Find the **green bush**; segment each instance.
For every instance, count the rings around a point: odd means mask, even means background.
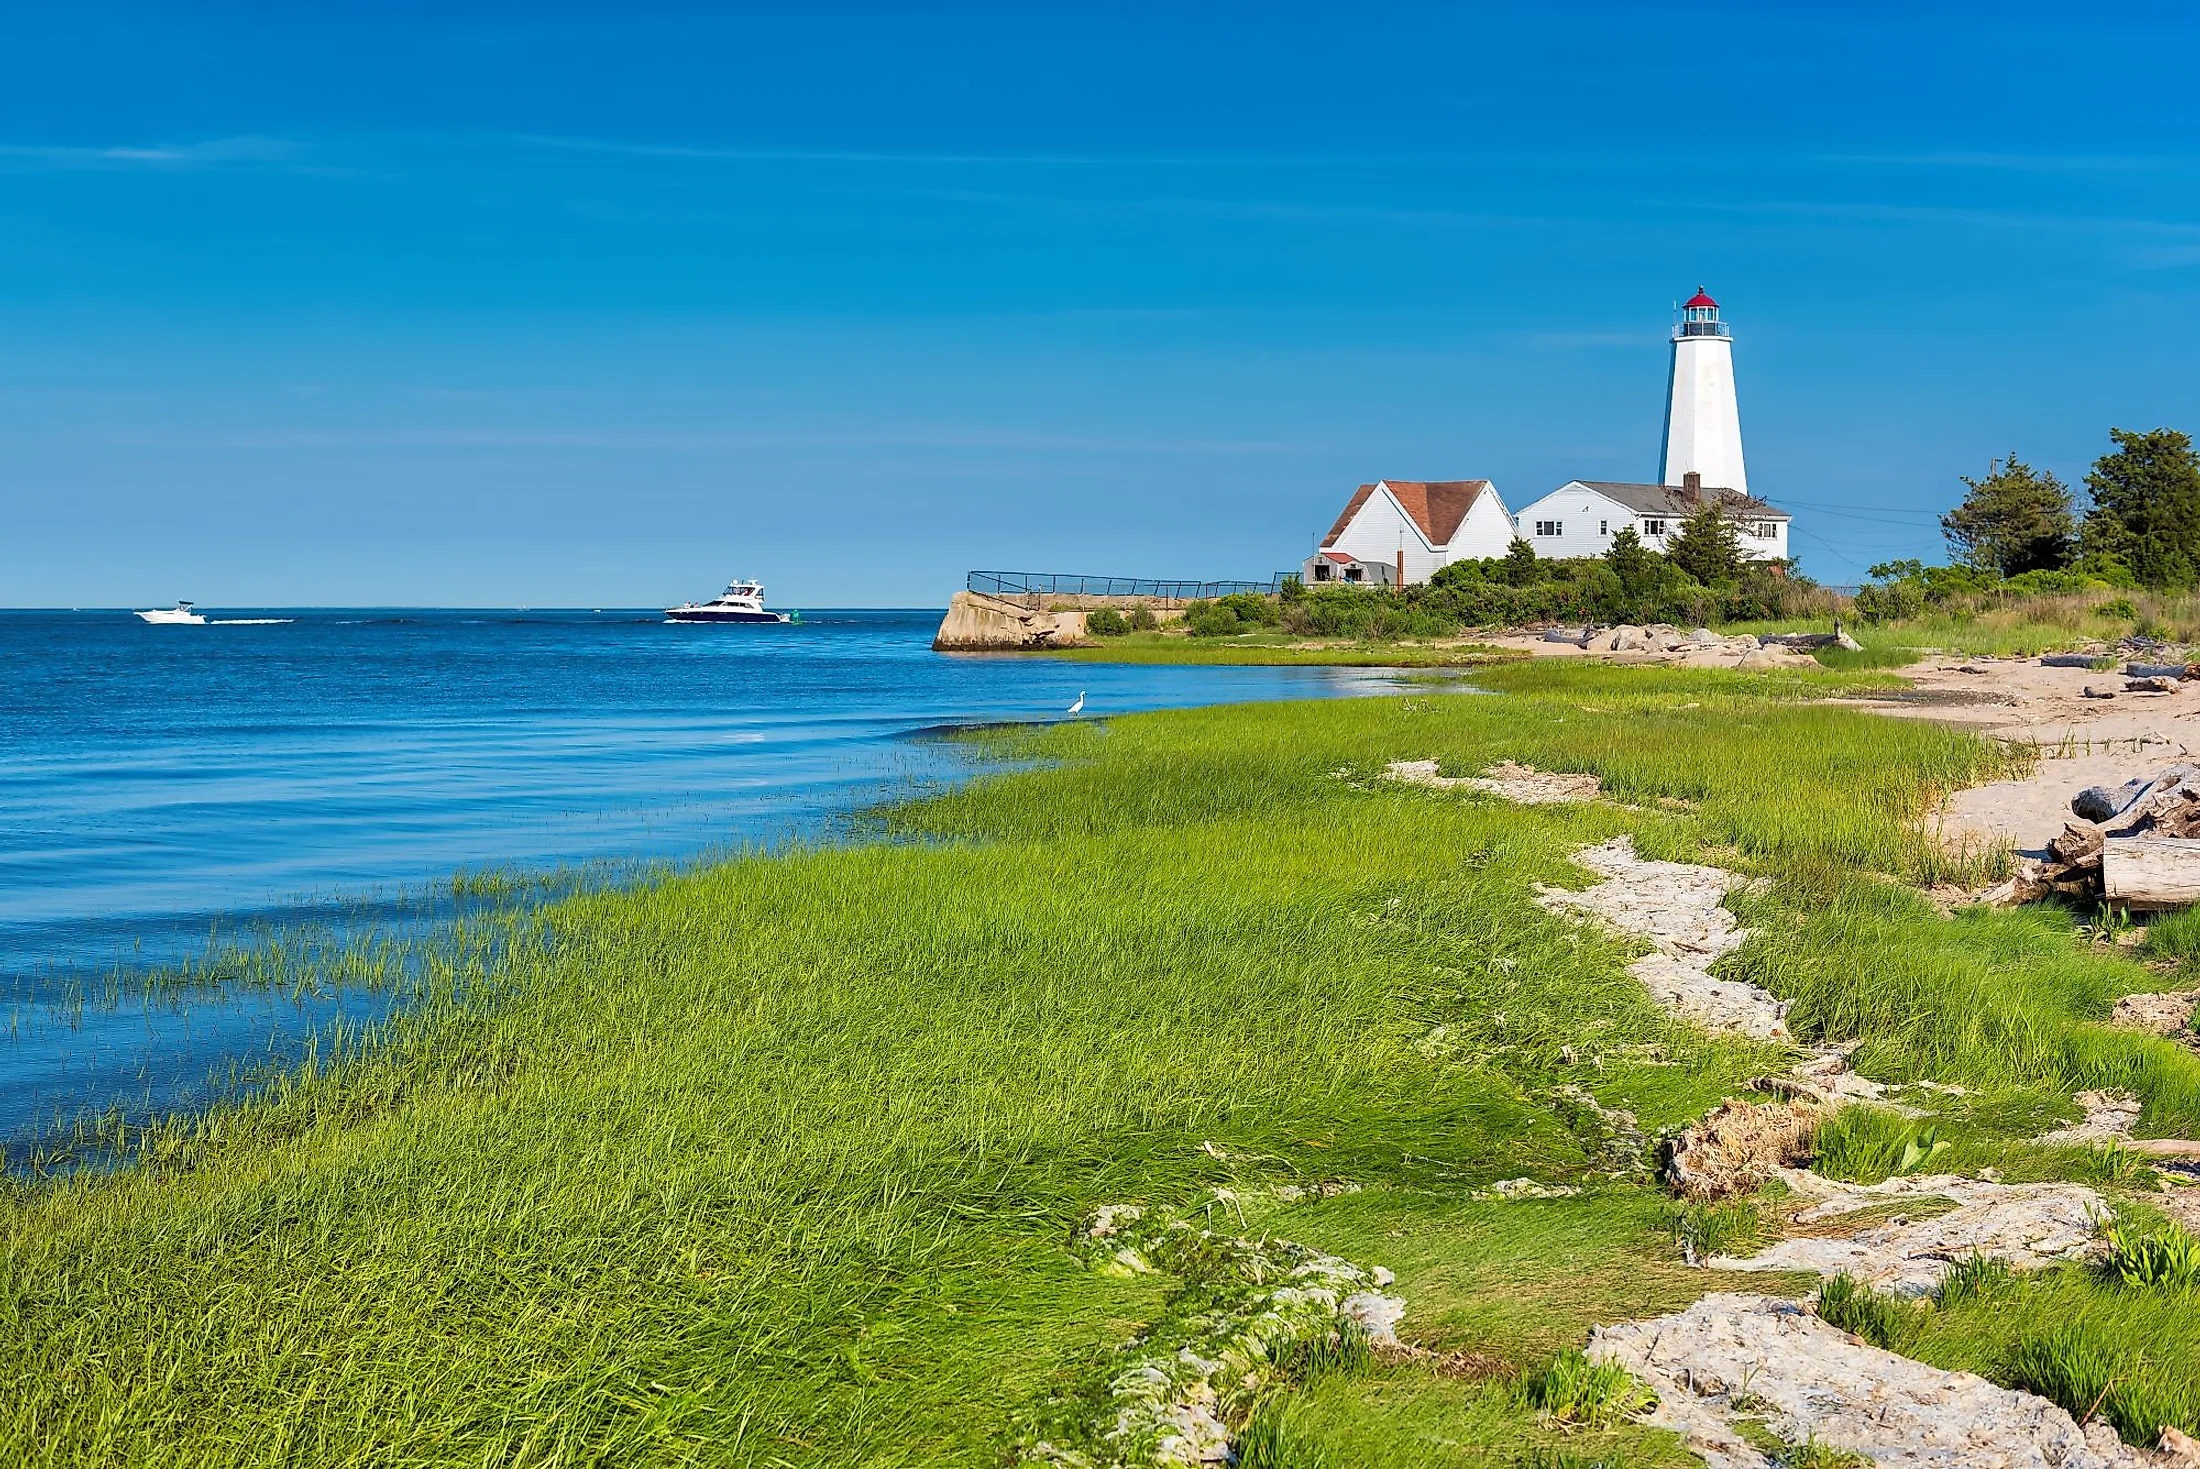
[[[2174,1222],[2158,1233],[2140,1234],[2120,1220],[2103,1230],[2108,1247],[2105,1269],[2122,1284],[2136,1288],[2189,1292],[2200,1286],[2200,1241]]]
[[[1553,1421],[1599,1427],[1655,1407],[1657,1395],[1614,1362],[1590,1362],[1580,1350],[1571,1348],[1561,1352],[1521,1383],[1525,1400]]]
[[[1219,637],[1234,636],[1245,630],[1234,610],[1206,601],[1195,601],[1187,605],[1184,621],[1193,637]]]
[[[1949,1145],[1933,1125],[1916,1123],[1889,1108],[1864,1105],[1843,1106],[1824,1122],[1815,1136],[1812,1169],[1823,1176],[1858,1183],[1876,1183],[1889,1177],[1919,1172]]]
[[[1101,608],[1088,613],[1086,619],[1086,630],[1090,635],[1103,637],[1123,636],[1131,630],[1131,624],[1121,612],[1111,608]]]
[[[1132,631],[1153,631],[1158,625],[1158,619],[1149,607],[1141,605],[1131,609],[1126,622]]]
[[[2136,622],[2140,616],[2139,610],[2129,597],[2118,597],[2101,604],[2094,609],[2095,615],[2105,619],[2121,620]]]

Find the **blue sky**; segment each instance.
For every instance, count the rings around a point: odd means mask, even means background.
[[[2011,448],[2076,482],[2115,426],[2200,428],[2200,96],[2190,81],[2200,24],[2189,7],[1959,6],[742,6],[446,4],[8,6],[0,67],[0,605],[387,603],[646,606],[761,575],[781,605],[939,605],[972,567],[1226,578],[1294,566],[1355,484],[1371,477],[1491,477],[1515,508],[1566,479],[1655,475],[1671,303],[1704,283],[1728,308],[1753,488],[1792,509],[1805,570],[1844,583],[1875,559],[1939,552],[1935,513]]]

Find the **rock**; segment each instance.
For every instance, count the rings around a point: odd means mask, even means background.
[[[2129,1140],[2142,1108],[2141,1100],[2131,1093],[2119,1090],[2089,1090],[2077,1093],[2075,1099],[2084,1115],[2080,1122],[2039,1136],[2035,1141],[2046,1145],[2092,1145]]]
[[[1739,669],[1752,670],[1791,669],[1815,663],[1814,659],[1776,647],[1760,647],[1744,653],[1734,666]]]
[[[1790,1101],[1756,1105],[1731,1098],[1678,1135],[1664,1169],[1667,1182],[1680,1195],[1701,1201],[1753,1191],[1782,1169],[1805,1158],[1824,1112],[1817,1104]]]
[[[1439,774],[1439,761],[1392,761],[1386,768],[1386,775],[1393,780],[1442,790],[1465,789],[1485,792],[1520,804],[1535,805],[1593,801],[1602,794],[1599,777],[1587,774],[1540,772],[1533,767],[1501,760],[1480,777],[1446,777]]]
[[[1266,1364],[1354,1326],[1376,1347],[1393,1347],[1406,1303],[1385,1291],[1392,1275],[1288,1241],[1265,1237],[1254,1240],[1213,1233],[1165,1213],[1117,1204],[1094,1212],[1074,1245],[1098,1269],[1120,1273],[1127,1258],[1154,1272],[1199,1281],[1197,1292],[1171,1299],[1163,1328],[1120,1347],[1098,1398],[1057,1400],[1075,1411],[1044,1440],[1028,1432],[1016,1451],[1020,1460],[1089,1469],[1096,1465],[1166,1469],[1231,1462],[1233,1449],[1225,1414],[1241,1414],[1260,1390]]]
[[[2200,1442],[2171,1425],[2165,1425],[2161,1432],[2158,1446],[2161,1453],[2170,1457],[2174,1464],[2200,1466]]]
[[[1603,639],[1603,646],[1610,651],[1643,651],[1650,646],[1643,628],[1630,625],[1622,625],[1614,628],[1608,636]]]
[[[2087,699],[2102,700],[2114,699],[2115,691],[2104,686],[2088,684],[2083,688],[2081,696]]]
[[[2034,1395],[2003,1388],[1975,1375],[1935,1368],[1863,1343],[1820,1320],[1800,1304],[1764,1296],[1720,1293],[1671,1316],[1597,1329],[1586,1350],[1593,1360],[1616,1363],[1656,1391],[1660,1403],[1650,1422],[1680,1434],[1684,1445],[1716,1469],[1762,1469],[1771,1462],[1733,1423],[1748,1417],[1788,1444],[1813,1442],[1884,1465],[2000,1466],[2004,1469],[2126,1469],[2145,1460],[2109,1435],[2096,1442],[2060,1407]]]
[[[2094,1189],[2067,1183],[2006,1185],[1977,1182],[1936,1179],[1907,1181],[1907,1188],[1845,1186],[1853,1191],[1834,1208],[1805,1212],[1798,1219],[1822,1218],[1883,1202],[1889,1196],[1954,1196],[1965,1200],[1953,1211],[1919,1221],[1893,1220],[1846,1238],[1790,1236],[1747,1258],[1720,1258],[1708,1262],[1712,1268],[1739,1271],[1810,1271],[1825,1277],[1846,1273],[1871,1286],[1916,1299],[1932,1294],[1950,1263],[1976,1253],[2003,1260],[2020,1272],[2087,1257],[2097,1244],[2096,1218],[2107,1208]]]
[[[2200,992],[2182,992],[2126,995],[2117,1001],[2110,1017],[2110,1025],[2139,1029],[2166,1036],[2175,1035],[2187,1029],[2191,1022],[2196,1005],[2200,1005]]]
[[[1578,631],[1565,628],[1553,627],[1545,630],[1542,636],[1542,641],[1550,643],[1561,643],[1584,647],[1591,635],[1591,629],[1585,628]]]
[[[2038,661],[2041,667],[2051,667],[2093,669],[2095,665],[2106,661],[2096,655],[2086,654],[2056,654],[2043,656]]]
[[[1717,868],[1645,860],[1635,853],[1631,836],[1624,835],[1576,853],[1573,861],[1607,879],[1584,891],[1540,887],[1537,902],[1549,910],[1590,915],[1618,931],[1650,940],[1656,950],[1627,967],[1668,1008],[1714,1032],[1738,1034],[1761,1040],[1786,1039],[1787,1003],[1754,986],[1710,977],[1710,966],[1749,937],[1723,905],[1726,892],[1737,883],[1734,875]]]

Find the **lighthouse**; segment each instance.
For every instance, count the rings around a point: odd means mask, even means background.
[[[1716,302],[1702,288],[1687,302],[1672,335],[1666,432],[1660,475],[1662,484],[1681,487],[1689,474],[1701,475],[1697,485],[1747,493],[1732,357],[1732,337]]]

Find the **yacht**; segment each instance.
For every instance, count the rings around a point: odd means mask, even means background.
[[[762,583],[736,579],[720,595],[705,603],[690,602],[665,609],[666,620],[677,622],[748,623],[785,624],[791,620],[787,614],[769,611],[763,606],[764,590]]]
[[[195,610],[192,601],[181,600],[173,608],[161,609],[139,610],[134,614],[149,624],[184,625],[204,625],[207,619]]]

